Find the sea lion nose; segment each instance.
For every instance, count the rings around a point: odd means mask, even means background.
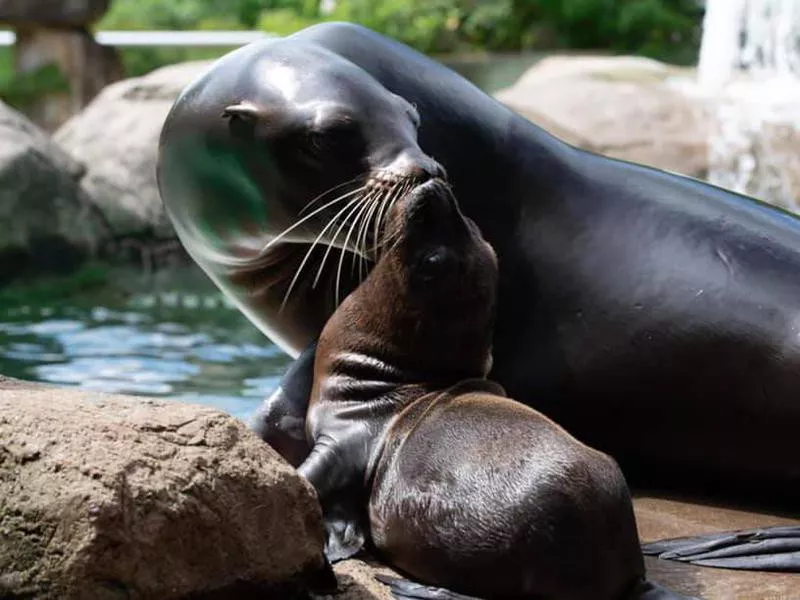
[[[426,156],[424,164],[420,168],[420,175],[427,176],[432,179],[436,179],[447,180],[447,175],[445,169],[436,161]]]
[[[461,215],[457,200],[445,182],[439,178],[434,178],[427,181],[416,188],[414,195],[414,199],[418,205],[417,210],[421,213],[427,213],[428,217],[434,219],[439,222],[448,222]]]
[[[417,179],[446,179],[447,175],[443,167],[436,161],[422,152],[421,150],[416,149],[412,150],[404,150],[393,162],[390,169],[402,176]]]

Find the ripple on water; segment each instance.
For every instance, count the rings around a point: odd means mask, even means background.
[[[240,418],[246,418],[277,385],[290,359],[220,298],[197,296],[182,298],[180,294],[167,294],[165,303],[139,301],[92,307],[73,305],[62,299],[57,306],[23,306],[8,312],[5,322],[0,322],[0,372],[12,376],[103,392],[151,395],[216,407]]]
[[[12,342],[5,346],[0,345],[0,358],[17,361],[23,363],[41,363],[58,362],[65,359],[57,344],[51,344],[23,341],[18,342]]]

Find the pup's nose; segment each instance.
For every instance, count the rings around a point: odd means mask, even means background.
[[[436,178],[427,181],[416,188],[409,199],[409,203],[417,205],[412,209],[420,218],[430,222],[435,222],[441,225],[452,222],[464,220],[456,199],[452,192],[442,179]]]

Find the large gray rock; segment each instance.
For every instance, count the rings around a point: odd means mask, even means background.
[[[244,593],[261,590],[260,598],[291,598],[303,582],[326,583],[322,552],[323,536],[321,513],[312,488],[291,467],[240,422],[213,409],[174,402],[106,395],[0,379],[0,596],[93,600],[204,597],[253,597]]]
[[[82,186],[107,218],[116,235],[146,234],[161,238],[170,239],[174,237],[173,229],[164,211],[156,183],[156,164],[159,134],[170,108],[181,91],[208,68],[210,62],[198,61],[164,67],[142,77],[121,81],[108,87],[92,101],[86,109],[62,126],[55,134],[55,140],[73,156],[88,165],[88,172]]]
[[[673,82],[688,75],[686,70],[641,57],[552,56],[535,65],[512,86],[495,94],[497,99],[565,141],[591,151],[695,177],[704,177],[708,171],[709,114],[706,106],[674,86]]]
[[[100,19],[109,7],[110,0],[0,0],[0,21],[16,25],[33,23],[67,27],[71,27],[89,25]]]
[[[610,156],[714,182],[796,211],[800,205],[800,127],[795,113],[770,120],[772,110],[764,108],[762,82],[742,74],[725,90],[711,94],[697,84],[695,71],[640,57],[552,56],[536,64],[512,86],[495,94],[499,100],[550,132],[576,146]],[[744,176],[742,170],[751,162],[753,170]],[[741,118],[741,131],[731,127]]]
[[[79,182],[85,171],[83,165],[66,154],[22,114],[0,102],[0,258],[0,280],[11,266],[7,257],[14,254],[39,257],[47,262],[45,247],[53,247],[56,254],[72,249],[82,254],[94,252],[108,234],[102,217],[82,190]]]

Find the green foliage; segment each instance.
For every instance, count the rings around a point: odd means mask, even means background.
[[[38,97],[44,94],[64,93],[69,91],[69,83],[56,64],[44,65],[35,70],[23,73],[14,73],[11,60],[0,71],[0,100],[13,107],[22,110]]]
[[[260,29],[281,35],[287,35],[322,20],[344,20],[358,22],[433,55],[471,49],[494,51],[515,51],[531,49],[587,49],[640,54],[683,63],[695,61],[699,40],[702,11],[697,0],[338,0],[332,13],[324,16],[319,13],[320,0],[113,0],[111,9],[97,27],[103,29]],[[137,48],[124,50],[123,57],[130,74],[140,74],[164,63],[219,56],[228,49]]]
[[[379,2],[372,0],[340,0],[331,17],[337,20],[357,22],[408,44],[424,52],[446,52],[455,50],[458,42],[456,33],[460,17],[458,3],[451,0],[386,0]]]
[[[279,9],[262,12],[257,25],[258,29],[283,36],[288,35],[320,21],[320,18],[312,18],[306,17],[301,14],[290,9]]]
[[[113,0],[110,10],[98,24],[99,29],[141,30],[146,29],[168,30],[201,29],[250,29],[255,28],[262,13],[269,10],[289,10],[301,15],[311,16],[317,13],[317,0]]]
[[[547,24],[555,33],[559,46],[580,49],[592,49],[603,48],[616,52],[643,54],[665,59],[683,51],[696,52],[701,29],[702,9],[696,0],[541,0],[537,2],[526,2],[519,0],[518,4],[528,5],[529,14],[522,20],[535,19]]]
[[[54,275],[39,277],[27,283],[11,287],[7,286],[0,287],[0,308],[16,307],[22,305],[39,303],[57,298],[73,297],[79,294],[90,294],[106,286],[108,281],[108,267],[97,263],[88,263],[68,275]]]
[[[339,0],[333,13],[325,18],[357,22],[395,38],[428,53],[446,53],[468,48],[496,51],[515,51],[535,48],[594,49],[641,54],[662,58],[680,58],[681,63],[694,60],[699,40],[702,10],[696,0]],[[286,7],[278,18],[272,9],[265,9],[258,27],[280,34],[287,34],[306,26],[314,20],[313,14]]]

